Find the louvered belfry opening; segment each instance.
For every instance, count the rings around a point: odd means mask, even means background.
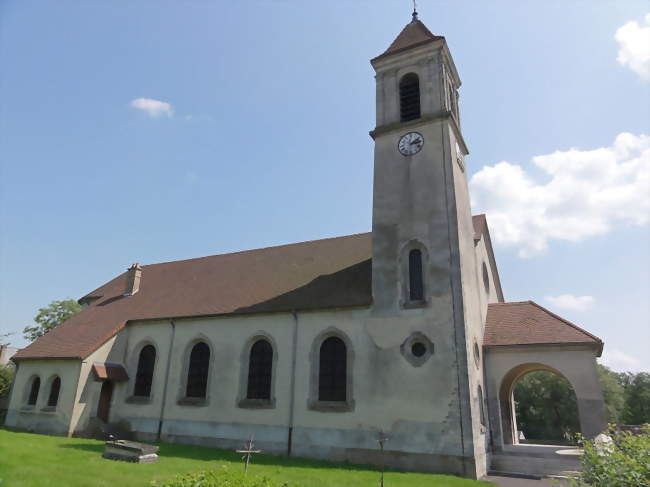
[[[409,299],[412,301],[422,301],[424,298],[422,263],[422,252],[418,249],[414,249],[409,252]]]
[[[247,399],[253,399],[270,400],[271,396],[272,365],[273,359],[273,349],[271,345],[268,341],[262,339],[255,342],[250,351],[247,391]]]
[[[330,337],[323,342],[320,349],[319,372],[319,401],[346,401],[347,397],[347,352],[345,343],[339,337]]]
[[[40,379],[39,377],[35,377],[32,382],[28,399],[28,405],[32,405],[32,406],[36,404],[39,392],[40,386]]]
[[[50,389],[50,393],[48,398],[47,407],[56,407],[58,403],[59,396],[61,384],[61,379],[57,376],[52,382]]]
[[[400,102],[400,116],[401,122],[404,122],[417,119],[421,117],[420,102],[420,98],[419,79],[416,73],[408,73],[402,77],[399,84]]]
[[[134,390],[134,396],[145,397],[150,397],[152,384],[156,354],[155,346],[147,345],[140,352],[139,357]]]
[[[186,396],[190,398],[206,398],[210,356],[210,349],[206,343],[200,342],[195,345],[192,349],[190,356],[187,381]]]

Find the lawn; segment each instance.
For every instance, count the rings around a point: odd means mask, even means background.
[[[240,455],[229,451],[193,446],[173,444],[160,444],[159,461],[153,464],[133,464],[102,459],[103,443],[95,440],[46,436],[26,433],[18,433],[0,429],[0,487],[104,487],[147,487],[152,480],[165,480],[177,474],[228,465],[232,468],[241,468]],[[294,485],[304,487],[377,487],[380,474],[370,467],[365,467],[266,455],[257,455],[248,472],[290,482]],[[392,472],[386,472],[385,487],[485,487],[493,485],[450,476]]]

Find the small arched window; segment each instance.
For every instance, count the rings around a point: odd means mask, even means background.
[[[56,407],[58,403],[61,384],[61,379],[57,376],[52,382],[50,388],[50,392],[48,397],[47,406],[50,407]]]
[[[401,122],[404,122],[417,119],[421,117],[420,102],[420,92],[418,75],[414,73],[408,73],[402,77],[399,84],[400,104],[400,118]]]
[[[424,291],[422,261],[422,251],[418,249],[412,249],[409,253],[409,299],[412,301],[424,301]]]
[[[40,387],[40,379],[39,377],[35,377],[32,381],[28,398],[28,400],[27,404],[30,405],[36,405]]]
[[[270,343],[266,340],[260,338],[251,348],[249,362],[247,389],[247,399],[256,399],[271,400],[271,395],[272,367],[273,361],[273,349]]]
[[[482,387],[478,384],[478,389],[477,394],[478,392],[479,408],[480,420],[481,424],[485,426],[486,424],[484,406],[484,401]]]
[[[329,337],[321,343],[319,358],[319,372],[318,399],[321,401],[341,401],[343,402],[347,400],[347,351],[345,343],[339,337]]]
[[[150,397],[156,356],[156,348],[152,345],[146,345],[141,349],[139,356],[134,391],[134,396],[145,397]]]
[[[482,268],[482,275],[485,292],[489,294],[490,288],[490,281],[489,274],[486,263],[484,262],[483,261]]]
[[[192,348],[189,361],[186,394],[187,397],[198,398],[204,398],[206,397],[209,368],[210,354],[210,350],[207,344],[203,342],[199,342]]]

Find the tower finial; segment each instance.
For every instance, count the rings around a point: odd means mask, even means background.
[[[418,21],[418,15],[416,1],[417,0],[413,0],[413,9],[412,18],[412,22]]]

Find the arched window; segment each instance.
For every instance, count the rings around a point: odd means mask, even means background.
[[[153,378],[156,355],[156,348],[152,345],[145,345],[140,352],[134,389],[134,396],[146,397],[150,397]]]
[[[423,271],[422,266],[422,252],[418,249],[412,249],[409,253],[409,299],[412,301],[424,301]]]
[[[32,406],[36,404],[39,392],[40,386],[40,379],[39,377],[35,377],[32,381],[28,398],[28,405],[32,405]]]
[[[266,340],[260,338],[252,347],[250,352],[248,376],[247,389],[247,399],[258,399],[271,400],[271,388],[273,355],[273,349],[270,343]]]
[[[419,79],[416,73],[409,73],[402,77],[399,84],[400,102],[400,118],[402,122],[413,120],[420,118],[421,113],[420,106],[420,98]]]
[[[484,401],[482,388],[479,384],[478,387],[478,395],[479,405],[480,423],[485,426],[486,424],[485,414],[484,407]]]
[[[321,401],[346,401],[347,397],[347,352],[345,343],[339,337],[329,337],[321,343],[319,358],[319,370],[318,399]]]
[[[50,391],[47,403],[47,407],[56,407],[58,403],[59,396],[61,384],[61,379],[57,376],[52,382],[50,387]]]
[[[186,397],[201,398],[205,398],[206,394],[209,368],[210,354],[210,350],[207,344],[203,342],[198,342],[192,349],[190,354],[186,392]]]

